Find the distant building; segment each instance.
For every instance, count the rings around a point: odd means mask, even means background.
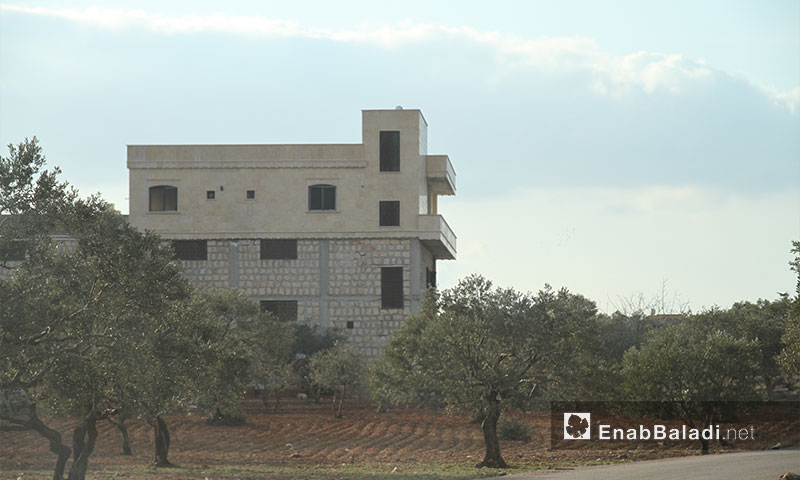
[[[130,181],[129,221],[140,229],[151,230],[172,241],[178,258],[184,263],[186,276],[198,286],[239,289],[280,319],[338,328],[370,357],[378,353],[392,331],[400,327],[406,316],[419,310],[424,290],[436,282],[436,260],[456,258],[456,237],[437,209],[438,195],[455,195],[455,173],[447,155],[427,154],[427,124],[420,110],[366,110],[362,112],[362,144],[280,145],[128,145],[127,161]]]

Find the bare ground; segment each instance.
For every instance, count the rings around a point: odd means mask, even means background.
[[[312,401],[285,400],[277,414],[266,414],[259,400],[247,399],[243,406],[247,416],[247,425],[232,427],[208,426],[201,415],[176,414],[166,417],[172,438],[169,460],[181,466],[204,469],[273,466],[284,472],[301,471],[322,466],[352,466],[363,470],[379,469],[388,473],[394,466],[404,470],[415,465],[450,465],[467,468],[481,460],[483,453],[483,441],[479,425],[471,423],[467,417],[414,409],[398,409],[379,414],[371,406],[346,404],[343,419],[334,419],[329,402],[316,405]],[[526,468],[561,468],[572,465],[614,462],[697,454],[697,446],[667,449],[654,443],[635,445],[628,443],[612,444],[604,449],[550,450],[550,415],[546,408],[519,417],[530,422],[535,430],[532,442],[501,441],[503,454],[508,463]],[[97,447],[90,460],[90,471],[133,471],[152,462],[153,452],[152,428],[143,421],[130,420],[129,429],[134,456],[121,456],[120,436],[116,428],[105,422],[100,423]],[[51,470],[55,462],[55,455],[49,452],[46,442],[34,432],[0,432],[0,476],[13,472],[41,472]],[[61,432],[68,445],[77,419],[46,419],[46,423]],[[786,425],[787,430],[797,442],[800,430],[800,419]],[[712,452],[732,451],[736,448],[712,445]],[[181,474],[162,476],[157,478],[189,478]],[[22,478],[40,478],[35,475]]]

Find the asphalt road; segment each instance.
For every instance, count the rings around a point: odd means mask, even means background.
[[[800,449],[793,449],[744,452],[653,460],[604,466],[581,467],[573,470],[551,472],[537,472],[510,475],[502,478],[541,480],[583,480],[587,479],[598,480],[670,480],[681,479],[704,480],[778,480],[781,475],[790,472],[800,474]]]

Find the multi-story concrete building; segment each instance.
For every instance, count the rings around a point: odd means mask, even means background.
[[[425,288],[435,283],[437,260],[456,258],[456,237],[437,209],[437,196],[455,194],[455,173],[447,155],[427,154],[427,124],[420,110],[366,110],[362,112],[362,144],[257,145],[129,145],[127,163],[130,177],[130,222],[139,228],[151,230],[174,242],[177,257],[183,261],[187,277],[200,286],[239,289],[280,318],[341,329],[355,345],[372,357],[381,349],[390,333],[401,325],[406,316],[419,310]]]

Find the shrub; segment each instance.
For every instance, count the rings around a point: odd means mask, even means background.
[[[206,419],[206,424],[213,426],[241,426],[246,424],[246,416],[242,413],[237,412],[229,413],[223,413],[218,410],[215,414]]]
[[[510,418],[502,418],[498,423],[498,435],[500,439],[504,440],[530,442],[533,432],[533,428],[528,423],[519,421],[518,419],[512,417]]]

